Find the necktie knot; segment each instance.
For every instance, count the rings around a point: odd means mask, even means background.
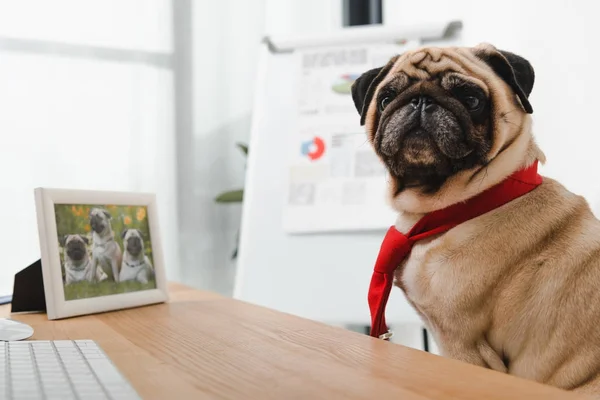
[[[384,239],[374,268],[374,272],[386,274],[392,274],[395,270],[409,253],[413,243],[407,236],[400,232],[394,227],[390,227]]]

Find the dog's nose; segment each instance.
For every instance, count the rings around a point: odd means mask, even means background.
[[[410,102],[412,106],[416,109],[421,109],[421,111],[429,111],[433,110],[435,106],[435,102],[434,101],[431,97],[424,95],[419,95],[421,96],[414,97]]]

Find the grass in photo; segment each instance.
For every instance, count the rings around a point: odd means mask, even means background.
[[[96,283],[92,283],[85,281],[79,282],[73,283],[64,287],[65,297],[66,300],[71,300],[80,299],[132,292],[143,290],[147,290],[157,288],[154,280],[144,284],[134,281],[128,281],[119,283],[103,281]]]

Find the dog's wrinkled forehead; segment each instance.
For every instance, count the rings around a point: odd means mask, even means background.
[[[90,211],[90,216],[96,216],[105,219],[108,217],[108,212],[105,210],[101,208],[92,208]]]
[[[129,240],[130,238],[135,237],[142,239],[142,235],[140,233],[137,229],[128,229],[125,234],[124,238],[125,240]]]
[[[377,96],[382,88],[393,85],[396,93],[416,84],[431,82],[444,88],[450,87],[456,83],[449,80],[458,79],[475,84],[483,90],[489,97],[496,93],[505,94],[513,92],[524,112],[532,114],[533,110],[528,98],[532,90],[535,76],[532,66],[527,60],[513,53],[500,50],[489,44],[484,43],[474,47],[426,47],[410,50],[392,58],[385,66],[367,71],[356,80],[352,87],[353,100],[361,118],[360,122],[363,126],[368,118],[373,120]]]
[[[394,83],[400,86],[406,86],[421,81],[439,81],[451,79],[460,79],[472,82],[481,88],[487,95],[489,91],[484,79],[478,78],[486,69],[485,63],[477,58],[470,52],[460,48],[451,47],[447,48],[429,47],[408,51],[396,59],[385,78],[380,83],[379,88]]]
[[[85,243],[84,239],[79,235],[68,235],[65,241],[66,245],[67,244],[74,242],[78,242]]]
[[[465,70],[456,59],[449,56],[449,49],[431,47],[429,48],[419,49],[407,52],[404,56],[399,58],[392,69],[392,72],[403,72],[416,79],[429,79],[442,73],[451,72],[465,73]]]

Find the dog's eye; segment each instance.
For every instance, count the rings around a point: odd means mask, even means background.
[[[382,111],[388,106],[392,99],[390,96],[385,96],[380,100],[379,109],[381,111]]]
[[[481,102],[477,97],[473,96],[468,96],[464,98],[464,102],[467,108],[472,111],[478,109],[481,103]]]

